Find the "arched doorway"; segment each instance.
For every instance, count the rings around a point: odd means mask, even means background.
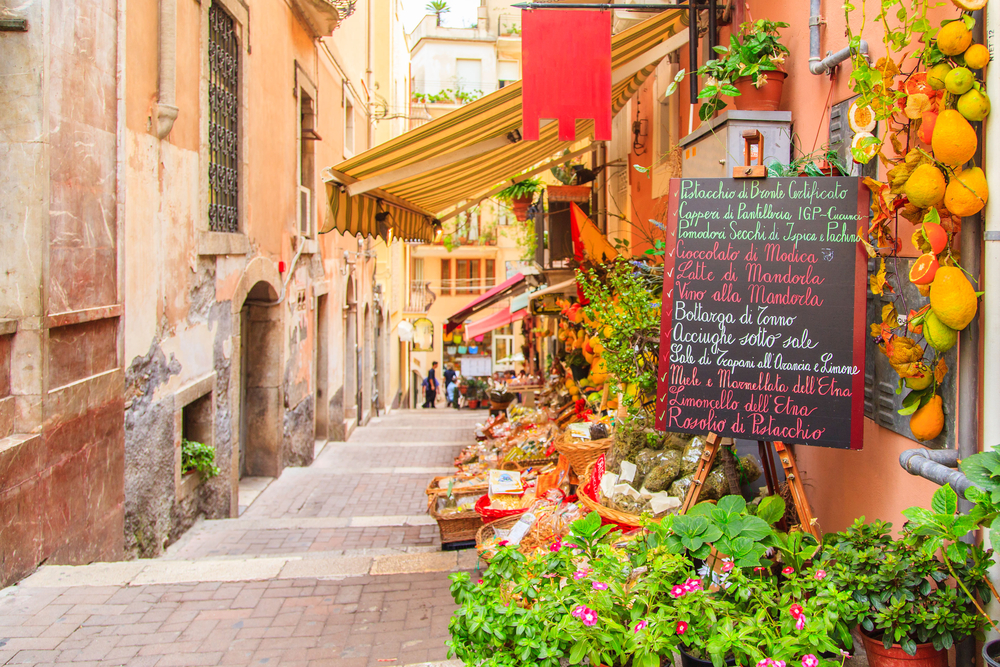
[[[357,323],[358,315],[354,281],[353,276],[349,276],[346,284],[344,333],[345,332],[343,398],[345,421],[352,419],[358,420],[360,416],[358,410],[359,402],[357,398],[359,392],[358,375],[358,338]]]
[[[283,413],[281,358],[281,309],[270,303],[277,300],[278,294],[274,286],[262,280],[255,283],[248,293],[240,311],[240,344],[241,355],[240,372],[239,477],[256,476],[277,477],[281,471],[281,452]]]

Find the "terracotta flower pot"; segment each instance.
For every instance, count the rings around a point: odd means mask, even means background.
[[[737,110],[762,111],[777,111],[781,100],[783,84],[788,73],[780,71],[769,71],[764,73],[767,79],[766,83],[760,88],[755,87],[751,77],[740,77],[734,82],[734,86],[742,93],[733,99]]]
[[[870,667],[948,667],[947,651],[937,651],[932,644],[918,644],[914,656],[909,655],[898,644],[886,650],[881,640],[870,637],[862,630],[861,635]]]
[[[466,395],[468,391],[469,387],[466,385],[459,385],[459,390],[462,395]]]
[[[467,402],[469,408],[472,409],[477,409],[479,406],[479,401],[476,399],[469,399]]]
[[[519,221],[525,221],[528,217],[528,209],[535,198],[531,195],[526,197],[516,198],[511,200],[512,208],[516,218]]]

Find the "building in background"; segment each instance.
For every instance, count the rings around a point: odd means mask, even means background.
[[[240,509],[239,482],[244,477],[277,477],[286,466],[311,463],[318,441],[341,438],[407,393],[393,332],[400,319],[406,291],[404,238],[387,244],[334,222],[322,170],[406,129],[408,62],[398,3],[373,0],[264,0],[250,5],[234,0],[165,0],[132,3],[106,2],[33,3],[18,9],[28,31],[0,33],[4,87],[0,94],[0,170],[10,193],[0,204],[4,219],[24,223],[4,226],[5,272],[0,307],[0,586],[17,580],[42,562],[71,564],[158,554],[199,516],[235,517]],[[183,473],[182,448],[186,440],[212,446],[220,474],[211,480]]]

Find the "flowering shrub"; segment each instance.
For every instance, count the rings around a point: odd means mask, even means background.
[[[842,592],[818,565],[787,566],[780,577],[773,574],[769,562],[750,556],[758,551],[740,542],[746,555],[741,560],[725,559],[713,573],[705,566],[700,577],[694,558],[671,528],[653,529],[642,539],[622,540],[615,534],[607,535],[595,513],[573,524],[573,533],[557,550],[525,557],[514,547],[501,547],[478,584],[466,572],[452,575],[452,593],[460,606],[450,622],[449,654],[471,664],[493,667],[528,664],[556,667],[563,661],[611,666],[660,667],[662,657],[679,650],[722,667],[728,657],[740,664],[767,667],[830,667],[840,662],[840,649],[851,646],[849,620],[855,619],[863,605]],[[735,504],[719,504],[733,511],[716,517],[731,537],[746,528],[756,544],[776,538],[770,524],[762,520],[763,528]],[[711,549],[690,532],[684,539],[707,557]],[[714,531],[700,532],[701,537],[714,536]],[[837,661],[821,657],[833,653]]]

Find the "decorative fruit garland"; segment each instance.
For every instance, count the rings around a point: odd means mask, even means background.
[[[911,241],[923,253],[912,266],[908,278],[930,302],[919,308],[900,315],[895,304],[906,302],[896,297],[882,309],[880,322],[871,323],[871,335],[900,377],[897,393],[909,388],[899,413],[910,416],[910,430],[919,441],[933,440],[943,431],[944,417],[939,387],[948,371],[943,355],[956,344],[958,332],[967,327],[976,314],[978,296],[960,262],[956,245],[963,217],[980,214],[989,196],[984,170],[967,164],[977,154],[978,136],[970,121],[982,121],[990,112],[990,101],[975,72],[987,66],[991,56],[985,45],[972,43],[973,17],[967,13],[984,8],[988,0],[951,0],[964,13],[934,29],[927,17],[928,0],[882,0],[874,21],[884,27],[883,43],[888,55],[872,64],[857,50],[861,38],[850,30],[851,18],[860,15],[862,31],[867,19],[864,1],[859,9],[849,2],[844,4],[853,53],[852,85],[859,98],[850,110],[850,124],[855,133],[851,150],[856,162],[867,163],[877,155],[887,170],[887,183],[866,177],[865,182],[873,193],[870,227],[857,232],[870,258],[879,258],[879,268],[870,278],[870,289],[876,295],[901,293],[887,278],[886,258],[895,258],[902,246],[896,232],[901,216],[916,227]],[[872,135],[877,120],[885,123],[882,140]],[[903,72],[911,53],[917,64],[910,72]]]

